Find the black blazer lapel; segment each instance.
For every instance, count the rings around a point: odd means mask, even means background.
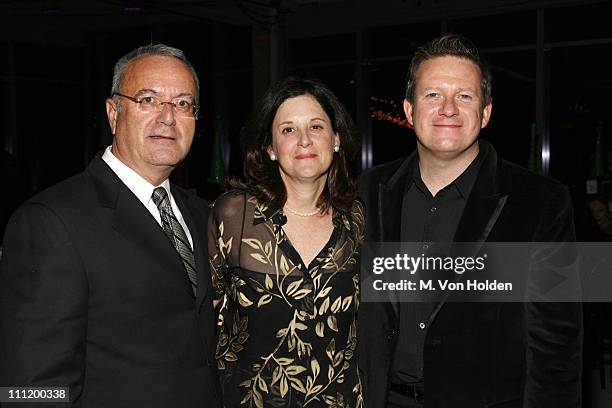
[[[455,235],[453,242],[459,242],[482,243],[486,241],[502,210],[508,198],[508,194],[497,194],[492,196],[476,198],[472,199],[472,195],[468,200],[467,204]]]
[[[159,265],[164,265],[168,271],[181,274],[180,278],[184,283],[185,290],[194,297],[181,257],[169,241],[161,227],[143,205],[102,160],[100,156],[96,156],[87,170],[93,180],[98,196],[101,205],[112,209],[111,224],[114,229],[142,250],[142,256],[151,259]]]
[[[451,249],[451,256],[475,256],[482,246],[486,242],[502,211],[509,196],[507,184],[496,153],[492,146],[488,142],[480,140],[481,148],[485,150],[485,155],[476,181],[470,194],[453,240],[454,243],[468,243],[473,244],[469,249],[464,245],[454,245]],[[439,302],[434,308],[430,317],[430,322],[433,321],[451,294],[451,291],[446,291]],[[463,279],[464,274],[455,274],[453,281],[457,282]],[[464,253],[467,249],[469,254]],[[461,253],[458,253],[460,247]]]
[[[378,186],[378,206],[379,210],[378,215],[379,241],[384,242],[400,242],[401,238],[401,215],[402,203],[406,186],[406,182],[413,177],[414,160],[416,160],[416,153],[413,153],[403,162],[394,174],[390,177],[386,183],[380,183]],[[389,298],[389,302],[396,318],[399,316],[399,304],[392,291],[388,291]]]
[[[507,184],[496,153],[492,146],[486,141],[480,141],[481,149],[485,150],[485,155],[475,183],[458,226],[453,242],[476,242],[481,243],[486,241],[502,210],[509,195]]]
[[[406,186],[406,182],[413,177],[413,172],[414,162],[417,157],[414,151],[398,168],[390,178],[379,184],[378,189],[378,205],[379,211],[378,216],[378,224],[380,235],[380,241],[385,242],[399,242],[401,239],[401,215],[402,203]]]
[[[191,297],[195,297],[182,260],[179,254],[168,239],[161,227],[137,198],[126,187],[121,189],[113,222],[113,228],[142,248],[143,252],[147,256],[152,258],[160,265],[168,265],[168,272],[179,274],[184,287]]]

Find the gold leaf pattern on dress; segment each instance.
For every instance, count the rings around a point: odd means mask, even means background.
[[[363,206],[358,199],[349,213],[335,212],[333,216],[334,229],[329,245],[323,248],[310,265],[304,265],[284,233],[282,210],[273,211],[242,191],[223,195],[214,205],[209,226],[209,256],[216,298],[220,299],[216,359],[224,392],[223,397],[226,406],[255,407],[362,407],[361,385],[354,355],[357,343],[355,319],[359,304],[359,274],[355,263],[363,240],[364,224]]]

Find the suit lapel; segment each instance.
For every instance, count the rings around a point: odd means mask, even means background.
[[[378,215],[379,241],[384,242],[400,242],[401,238],[401,215],[402,203],[406,186],[406,182],[413,177],[413,168],[417,153],[413,153],[404,161],[393,175],[386,183],[380,183],[378,187]],[[393,291],[387,291],[390,304],[397,319],[399,315],[399,304],[396,295]]]
[[[488,142],[483,140],[479,142],[484,154],[483,162],[467,202],[456,232],[453,242],[474,242],[481,243],[486,241],[500,214],[509,196],[508,184],[504,177],[504,173],[495,151]]]
[[[168,240],[161,227],[143,205],[104,162],[99,154],[92,162],[87,170],[94,180],[100,204],[112,209],[111,224],[114,229],[137,247],[141,249],[143,258],[148,258],[172,273],[180,274],[180,278],[186,291],[194,297],[181,257]]]
[[[378,216],[378,227],[380,232],[379,241],[384,242],[399,242],[401,238],[401,215],[402,203],[406,186],[406,182],[413,177],[413,168],[416,157],[416,152],[408,157],[400,166],[394,174],[390,177],[386,183],[380,183],[378,187],[378,205],[379,209]]]
[[[468,243],[473,244],[469,249],[464,245],[453,245],[451,249],[451,256],[475,256],[488,238],[491,231],[495,225],[509,197],[508,189],[498,162],[497,154],[487,141],[480,140],[481,149],[486,149],[485,156],[476,181],[470,194],[453,240],[454,243]],[[442,296],[441,300],[434,308],[430,317],[430,322],[433,321],[450,296],[451,291],[447,290]],[[463,279],[464,274],[455,274],[453,281],[457,282]]]
[[[113,228],[140,247],[144,253],[159,265],[168,265],[168,271],[179,274],[185,290],[194,298],[193,291],[189,282],[183,262],[179,254],[170,242],[160,226],[141,203],[133,195],[127,188],[121,189],[113,221]]]

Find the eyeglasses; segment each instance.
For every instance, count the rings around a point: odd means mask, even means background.
[[[196,104],[189,99],[181,98],[176,98],[170,101],[161,101],[157,96],[144,96],[137,98],[126,95],[116,92],[111,94],[111,98],[115,96],[115,95],[123,97],[137,104],[139,111],[143,113],[160,112],[162,111],[165,104],[170,105],[177,116],[185,117],[192,117],[196,119],[198,118],[199,105]]]

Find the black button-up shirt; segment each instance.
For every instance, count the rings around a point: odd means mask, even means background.
[[[433,197],[421,178],[418,160],[415,160],[412,179],[407,180],[402,204],[401,227],[401,242],[418,242],[425,253],[433,243],[448,243],[452,242],[468,198],[477,177],[484,153],[481,149],[477,157],[460,176]],[[407,383],[423,381],[423,350],[430,317],[434,305],[430,303],[410,303],[402,302],[399,306],[399,331],[391,377],[391,381],[397,383]]]

